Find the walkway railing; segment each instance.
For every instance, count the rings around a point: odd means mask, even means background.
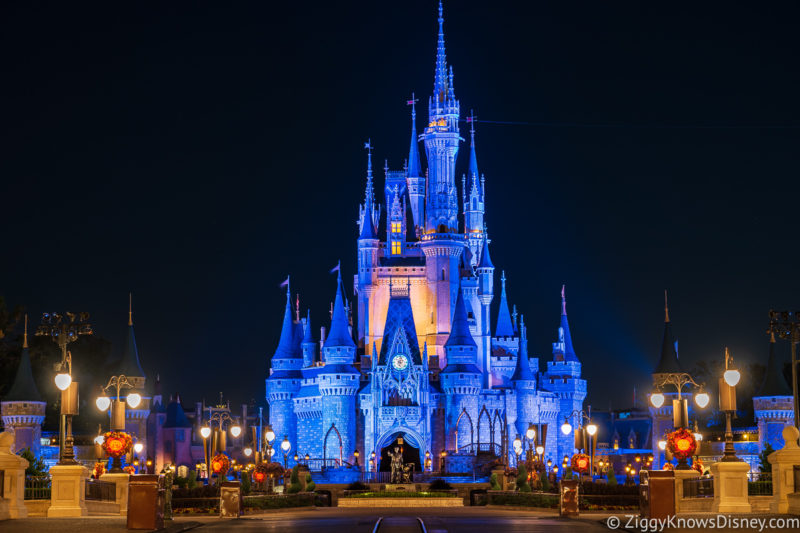
[[[25,483],[24,500],[49,500],[51,497],[51,478],[48,476],[26,476]]]
[[[479,452],[488,452],[493,453],[500,457],[502,448],[501,448],[500,444],[494,443],[469,443],[471,444],[464,445],[458,448],[458,453],[471,454],[476,454]]]
[[[748,495],[755,496],[773,496],[773,481],[771,472],[748,472]]]
[[[86,481],[85,500],[106,501],[116,501],[116,483],[92,479],[91,479]]]
[[[700,477],[696,478],[683,479],[683,494],[685,498],[690,498],[713,497],[714,493],[713,478],[709,477]]]

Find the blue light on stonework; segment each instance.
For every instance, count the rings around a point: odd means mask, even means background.
[[[468,188],[456,176],[459,142],[460,103],[455,94],[453,70],[446,58],[443,8],[440,2],[433,96],[428,101],[428,117],[420,122],[427,127],[418,135],[413,95],[408,167],[398,170],[385,169],[385,205],[381,207],[375,201],[370,142],[368,148],[366,183],[356,234],[358,265],[350,295],[339,271],[327,339],[311,339],[296,320],[298,312],[287,297],[280,339],[266,384],[270,424],[278,438],[290,440],[293,452],[286,460],[291,468],[295,457],[309,456],[313,467],[325,464],[325,482],[352,482],[360,469],[338,468],[362,458],[358,466],[368,470],[387,469],[386,450],[401,445],[412,457],[441,459],[446,471],[472,472],[477,451],[512,450],[504,460],[515,466],[512,442],[517,434],[524,435],[531,425],[548,426],[545,459],[556,463],[574,451],[574,439],[559,429],[568,414],[582,410],[587,388],[565,318],[556,315],[558,305],[554,290],[552,331],[560,350],[557,364],[549,357],[529,358],[524,320],[509,312],[514,303],[514,293],[507,293],[501,332],[491,330],[497,319],[491,308],[500,301],[500,285],[488,253],[490,239],[485,225],[484,176],[478,174],[474,126],[472,122]],[[500,431],[512,412],[517,416],[511,427]],[[419,152],[421,141],[427,162]]]

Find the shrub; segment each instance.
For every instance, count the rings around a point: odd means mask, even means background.
[[[545,473],[541,478],[542,484],[542,488],[541,486],[542,491],[546,492],[550,492],[551,488],[549,480],[549,476]]]
[[[527,470],[524,464],[519,466],[516,481],[517,489],[522,492],[530,492],[531,490],[527,480]]]
[[[19,456],[29,461],[29,464],[25,471],[25,475],[38,477],[47,475],[48,468],[41,457],[35,457],[31,449],[29,448],[24,448],[19,454]]]
[[[300,485],[299,472],[299,465],[295,465],[292,469],[290,479],[291,484],[286,490],[287,494],[294,494],[298,493],[302,490],[302,486]]]
[[[428,491],[437,491],[452,490],[452,486],[449,483],[442,479],[435,479],[429,484]]]
[[[619,485],[618,484],[616,476],[614,472],[613,468],[609,468],[607,476],[608,480],[607,482],[607,486],[611,487],[615,487]]]
[[[241,489],[242,495],[248,495],[251,491],[251,481],[249,473],[245,473],[241,478]]]
[[[188,474],[188,479],[187,488],[189,489],[193,489],[197,487],[198,486],[197,477],[197,472],[194,470],[190,470]]]
[[[502,490],[498,481],[497,475],[498,474],[494,473],[490,476],[490,482],[491,490]]]
[[[309,492],[313,492],[315,489],[315,484],[313,481],[310,473],[307,473],[305,478],[306,484],[306,491]]]

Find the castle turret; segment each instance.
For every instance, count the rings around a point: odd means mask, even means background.
[[[40,449],[41,427],[44,420],[46,403],[40,394],[34,380],[32,370],[27,337],[27,315],[26,313],[23,337],[23,345],[17,372],[11,387],[0,404],[3,424],[5,429],[14,431],[15,438],[13,451],[18,452],[29,447],[37,457]]]
[[[379,210],[375,204],[374,195],[371,153],[371,143],[367,141],[365,145],[368,155],[365,200],[360,212],[360,234],[358,240],[358,271],[356,284],[358,292],[358,316],[364,318],[358,321],[358,344],[364,347],[366,354],[370,354],[370,347],[374,339],[367,338],[367,334],[370,330],[371,309],[370,302],[376,288],[378,258],[380,246],[377,231],[379,216]],[[325,341],[321,337],[321,344]]]
[[[476,366],[477,360],[477,346],[470,332],[463,293],[459,287],[450,335],[444,347],[448,365],[440,373],[441,388],[446,397],[445,414],[447,433],[445,437],[447,449],[456,450],[473,441],[472,431],[478,414],[478,401],[482,378],[480,369]]]
[[[426,179],[422,171],[418,147],[419,140],[416,125],[416,111],[415,106],[416,102],[415,95],[412,93],[412,99],[406,103],[412,105],[411,114],[412,121],[411,128],[411,136],[408,161],[407,176],[407,183],[414,228],[415,228],[415,234],[418,238],[425,225],[425,215]]]
[[[518,434],[523,436],[526,432],[529,424],[540,419],[536,398],[536,374],[531,370],[528,352],[527,330],[523,318],[520,330],[520,343],[519,352],[516,359],[516,366],[511,378],[516,393],[517,407],[517,416],[515,425]]]
[[[271,372],[266,382],[267,399],[269,403],[269,420],[278,440],[287,437],[294,447],[296,443],[297,418],[293,406],[293,399],[298,393],[302,376],[300,371],[303,365],[303,358],[301,346],[302,334],[297,334],[298,325],[293,320],[290,289],[287,285],[285,310],[279,343],[271,360]]]
[[[756,394],[753,398],[755,416],[759,431],[759,448],[762,452],[768,444],[775,450],[782,449],[785,443],[782,436],[782,431],[785,426],[794,424],[793,398],[792,391],[783,374],[783,362],[775,350],[776,345],[774,333],[771,333],[769,347],[767,364],[764,378]]]
[[[119,375],[125,375],[129,383],[133,385],[133,389],[125,389],[125,393],[138,393],[141,397],[140,403],[134,408],[129,405],[125,409],[126,431],[134,435],[144,443],[147,443],[147,419],[150,413],[152,394],[145,389],[146,383],[146,377],[140,363],[139,354],[134,332],[132,313],[132,294],[129,294],[129,304],[127,338],[119,371]],[[147,448],[141,453],[146,456]]]
[[[479,175],[475,142],[475,117],[471,115],[468,119],[470,123],[470,154],[469,169],[467,175],[462,178],[462,186],[464,221],[465,231],[467,235],[472,257],[472,265],[477,264],[478,259],[484,239],[484,224],[485,206],[484,189],[485,183],[483,177]]]
[[[560,400],[560,414],[569,420],[573,427],[580,427],[581,423],[580,413],[587,392],[585,380],[581,379],[581,366],[574,349],[568,322],[566,308],[565,287],[562,285],[561,298],[561,318],[558,330],[558,341],[553,344],[553,361],[547,363],[547,370],[542,382],[546,389],[556,393]],[[558,456],[572,455],[574,450],[574,440],[573,435],[563,435],[559,430],[558,435]]]
[[[319,391],[322,398],[322,430],[325,437],[324,444],[326,458],[338,459],[352,463],[356,440],[356,395],[359,387],[360,373],[353,365],[356,352],[356,346],[349,332],[342,290],[341,271],[337,277],[337,288],[332,315],[330,332],[323,348],[325,364],[319,371],[318,380]]]
[[[313,339],[312,335],[310,314],[310,310],[308,310],[306,320],[304,326],[304,336],[302,341],[303,363],[303,367],[309,367],[313,365],[316,359],[316,344]]]
[[[501,296],[496,327],[495,330],[495,337],[501,338],[506,337],[511,337],[515,336],[515,332],[508,304],[506,290],[506,279],[505,272],[502,270],[501,277]]]

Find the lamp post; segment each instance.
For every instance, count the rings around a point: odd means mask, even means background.
[[[207,439],[208,439],[211,433],[211,428],[207,426],[203,426],[200,430],[200,434],[203,440],[203,446],[205,465],[207,479],[208,479],[210,483],[209,452]]]
[[[284,469],[288,468],[288,453],[291,448],[291,444],[288,438],[288,435],[285,435],[285,437],[281,444],[281,448],[284,453]]]
[[[589,473],[592,477],[594,469],[594,452],[595,436],[598,430],[597,425],[592,422],[589,414],[582,410],[575,410],[565,417],[565,421],[561,427],[562,434],[569,435],[574,429],[568,420],[574,416],[578,416],[581,426],[574,431],[575,442],[574,447],[583,453],[588,449],[590,458],[589,465]],[[588,423],[584,425],[584,421]],[[565,456],[565,460],[569,459]]]
[[[71,369],[72,359],[71,354],[67,349],[68,344],[75,341],[82,335],[92,335],[92,328],[88,321],[89,313],[76,313],[66,312],[66,323],[63,316],[57,313],[42,313],[42,323],[35,332],[35,336],[49,336],[60,347],[62,358],[60,364],[55,365],[58,373],[55,377],[55,384],[61,391],[59,454],[58,465],[71,465],[78,464],[74,457],[72,426],[72,417],[78,414],[78,383],[72,380]]]
[[[354,466],[359,469],[360,472],[359,457],[360,453],[358,449],[357,449],[355,450],[354,451],[354,460],[355,464]]]
[[[372,451],[370,455],[370,469],[374,471],[375,470],[377,470],[376,459],[376,455],[375,451]]]
[[[266,441],[267,450],[266,454],[268,457],[268,462],[271,462],[274,451],[272,444],[276,436],[270,424],[268,424],[264,430],[264,438]]]
[[[682,391],[685,386],[690,384],[699,388],[699,392],[694,397],[695,402],[698,407],[703,408],[707,406],[710,400],[709,395],[704,391],[703,386],[698,384],[689,373],[667,373],[657,375],[657,379],[654,384],[656,387],[656,392],[650,395],[650,403],[657,409],[661,407],[664,403],[665,399],[661,389],[670,384],[676,388],[678,398],[673,400],[673,428],[689,428],[688,413],[688,404],[687,400],[682,398]],[[687,470],[691,469],[686,458],[680,458],[676,469],[683,470]],[[666,450],[666,441],[664,441],[665,445],[662,449],[659,441],[659,449]]]
[[[426,451],[425,454],[425,469],[426,471],[430,471],[432,467],[432,464],[430,451]]]
[[[733,439],[731,419],[733,414],[736,410],[736,392],[735,387],[738,383],[741,376],[738,370],[733,368],[733,359],[727,347],[725,349],[725,370],[722,378],[719,379],[719,392],[720,410],[724,411],[726,416],[725,443],[724,452],[721,461],[726,462],[730,462],[741,461],[736,455],[733,443]]]
[[[516,455],[516,464],[518,468],[519,466],[519,462],[520,456],[522,452],[522,443],[521,439],[519,435],[517,435],[514,440],[512,444]]]
[[[797,354],[796,348],[800,340],[800,311],[794,312],[783,311],[779,312],[770,309],[769,316],[770,321],[767,333],[771,335],[778,335],[781,339],[789,340],[791,353],[791,368],[793,397],[794,419],[794,423],[795,427],[800,428],[800,397],[798,393]]]
[[[241,428],[231,416],[228,412],[224,411],[211,412],[210,406],[209,411],[208,425],[214,432],[214,442],[212,442],[212,448],[210,456],[217,452],[224,452],[226,448],[226,431],[224,427],[225,422],[229,423],[229,429],[233,438],[238,437],[241,433]],[[216,421],[217,427],[214,431],[213,424]]]
[[[97,397],[95,402],[98,409],[104,412],[111,407],[110,420],[110,429],[113,431],[124,431],[126,426],[126,403],[133,408],[137,407],[141,401],[141,396],[135,392],[128,394],[124,401],[120,395],[122,388],[133,388],[133,386],[125,375],[122,374],[117,376],[112,376],[105,387],[102,387],[101,395]],[[123,473],[121,457],[114,457],[110,473]],[[116,399],[113,400],[106,396],[107,390],[116,388]]]

